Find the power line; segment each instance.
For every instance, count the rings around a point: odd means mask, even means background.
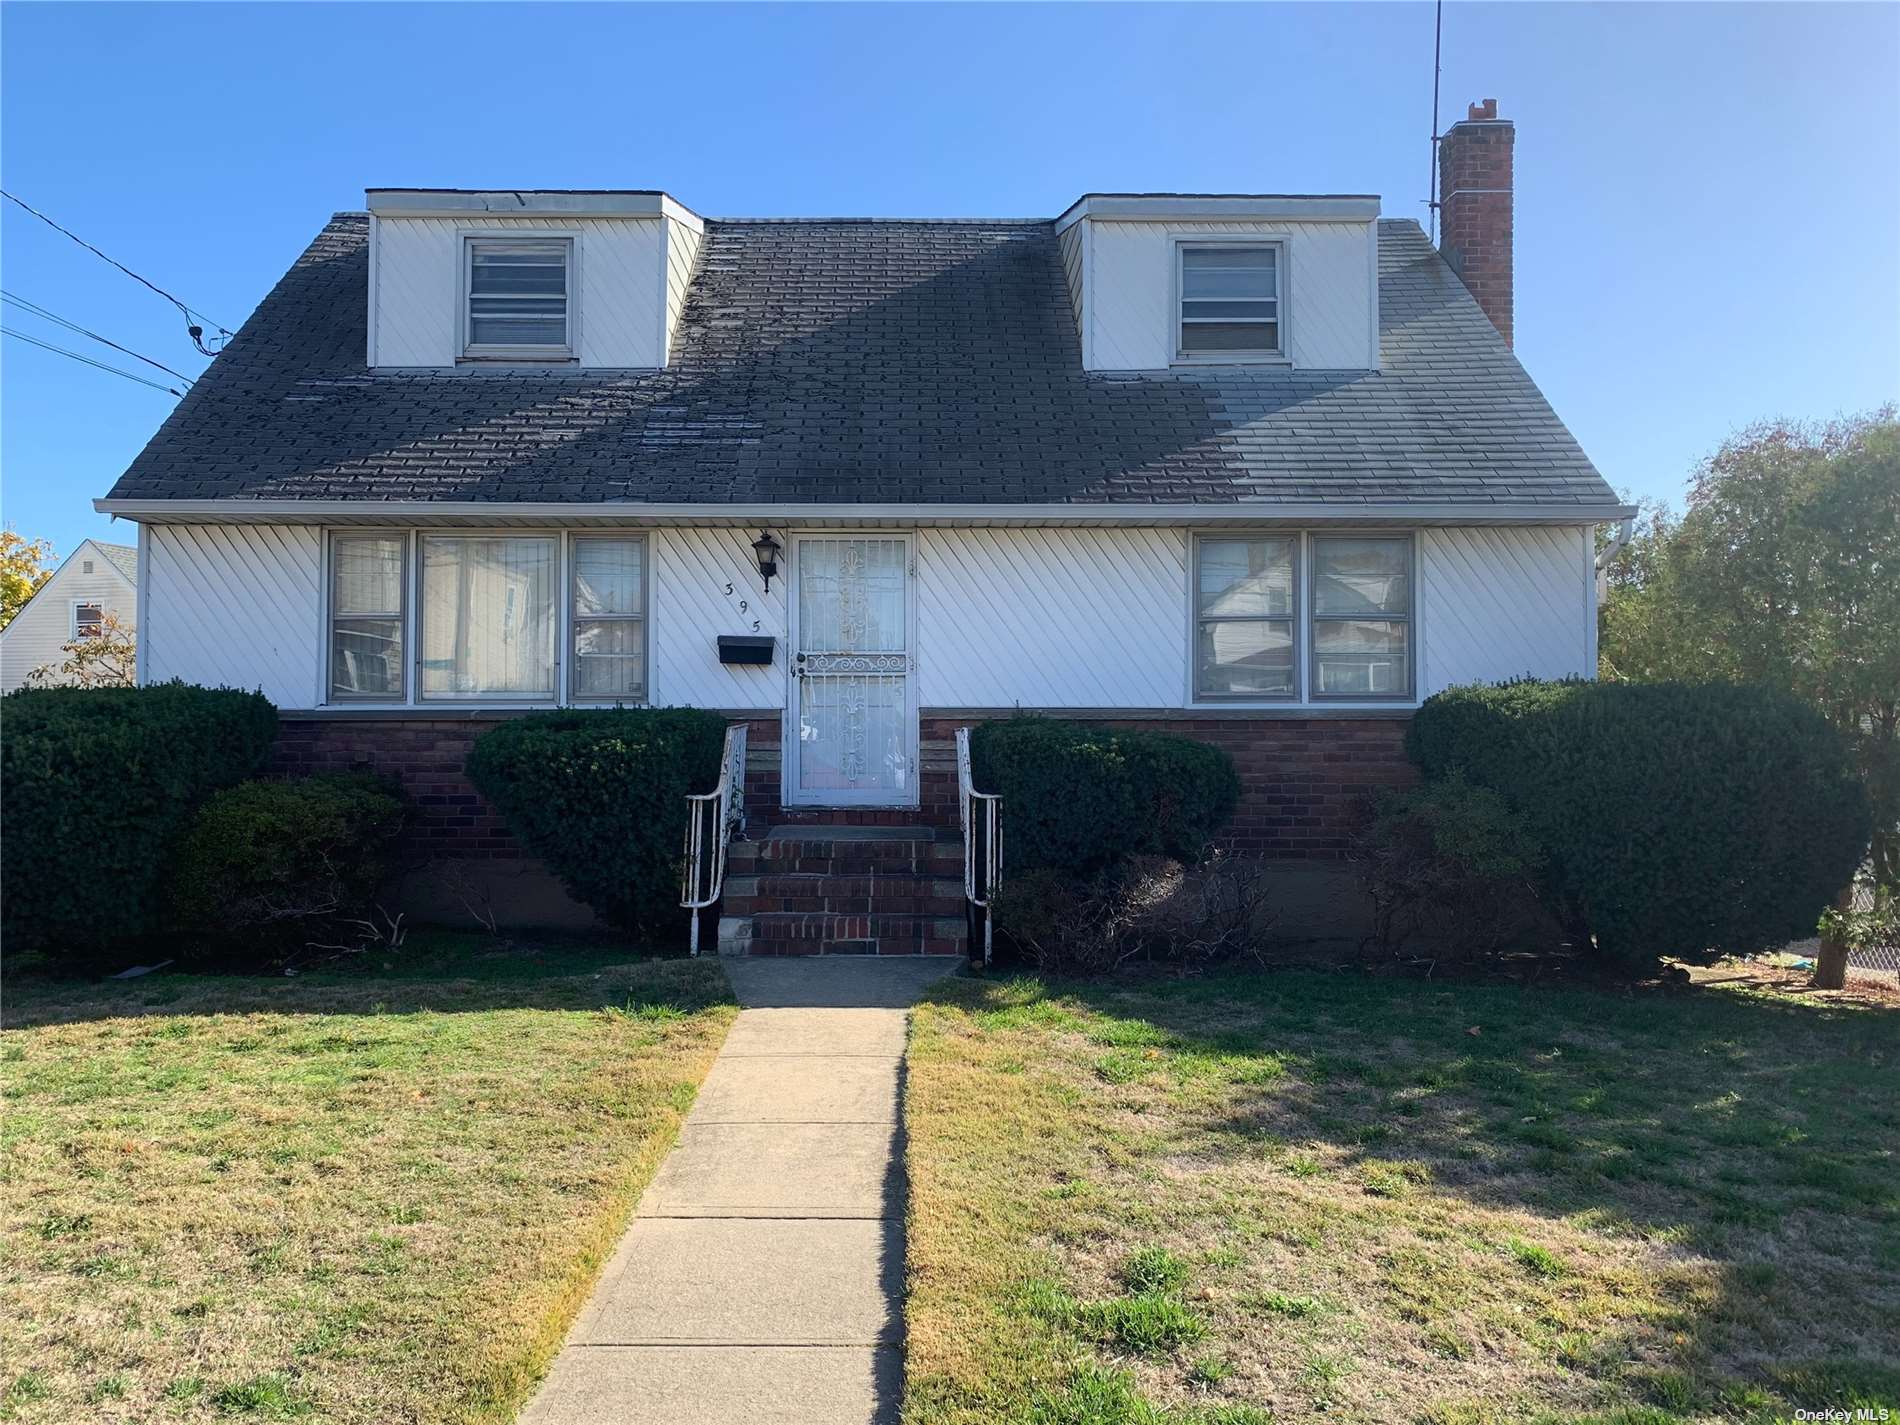
[[[193,379],[187,375],[66,319],[37,304],[0,289],[0,301],[22,308],[32,314],[133,357],[146,364],[188,383]]]
[[[84,248],[170,302],[186,317],[191,338],[202,354],[212,356],[218,354],[206,346],[203,340],[203,323],[215,327],[222,337],[227,339],[233,334],[224,325],[191,308],[180,299],[110,256],[10,192],[0,189],[0,195]]]
[[[16,338],[55,353],[134,382],[181,397],[184,392],[147,379],[137,374],[93,359],[80,353],[48,343],[30,335],[0,325],[0,335]]]

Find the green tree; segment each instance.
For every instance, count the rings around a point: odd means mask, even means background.
[[[0,629],[6,627],[39,588],[52,576],[55,557],[52,543],[43,539],[26,539],[11,528],[0,529]]]
[[[1900,420],[1890,408],[1821,426],[1774,422],[1753,426],[1727,442],[1696,471],[1682,516],[1651,508],[1608,570],[1600,633],[1602,676],[1637,681],[1714,679],[1760,683],[1790,691],[1815,707],[1850,739],[1875,812],[1872,864],[1884,900],[1900,888]]]

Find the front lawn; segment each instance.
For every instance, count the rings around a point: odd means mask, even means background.
[[[692,1101],[733,1012],[717,962],[649,961],[571,946],[512,952],[476,937],[417,936],[409,950],[358,970],[272,980],[160,975],[118,984],[9,984],[0,1058],[5,1227],[0,1244],[0,1417],[30,1421],[178,1421],[224,1419],[396,1422],[509,1420],[553,1352]]]
[[[1245,1425],[1265,1421],[1427,1422],[1781,1420],[1804,1408],[1900,1405],[1900,1012],[1713,988],[1671,994],[1463,985],[1294,972],[1197,980],[1049,986],[1033,980],[948,981],[916,1017],[906,1083],[911,1184],[906,1425]]]

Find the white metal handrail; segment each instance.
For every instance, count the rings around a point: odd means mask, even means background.
[[[688,818],[682,874],[682,905],[690,913],[690,954],[698,956],[700,911],[716,903],[722,895],[730,838],[734,826],[743,827],[747,726],[735,723],[726,729],[719,777],[714,789],[704,794],[688,794]]]
[[[992,956],[991,898],[1001,879],[1000,796],[974,791],[970,749],[971,728],[962,727],[955,732],[961,826],[964,840],[964,878],[966,899],[980,917],[982,929],[982,964],[989,966]],[[982,845],[980,855],[977,848],[978,830]]]

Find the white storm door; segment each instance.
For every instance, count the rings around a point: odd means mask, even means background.
[[[915,806],[918,802],[916,774],[918,725],[912,644],[911,541],[907,535],[794,535],[793,659],[785,786],[789,805],[852,806]]]

